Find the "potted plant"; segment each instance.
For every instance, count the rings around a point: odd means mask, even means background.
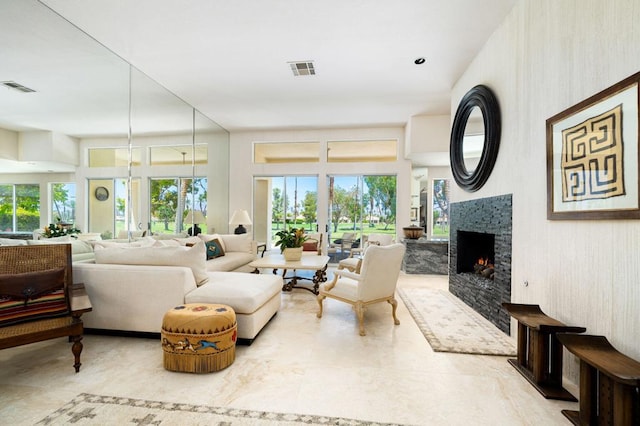
[[[304,228],[289,228],[291,229],[278,231],[276,235],[279,239],[275,244],[276,247],[280,247],[282,253],[286,260],[300,260],[302,254],[304,242],[308,239],[304,232]]]

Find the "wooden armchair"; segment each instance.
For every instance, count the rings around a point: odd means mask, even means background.
[[[71,251],[71,244],[52,244],[48,245],[18,246],[0,246],[0,349],[8,348],[60,337],[68,337],[73,343],[74,366],[76,373],[81,368],[80,357],[82,350],[83,323],[80,317],[83,313],[91,311],[91,305],[82,284],[73,285]]]

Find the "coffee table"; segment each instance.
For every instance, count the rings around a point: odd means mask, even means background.
[[[260,269],[273,269],[273,274],[276,274],[279,269],[283,270],[282,276],[285,281],[283,287],[283,291],[290,291],[294,288],[299,288],[307,290],[317,295],[320,283],[327,281],[326,271],[328,266],[329,256],[317,255],[315,252],[311,253],[303,253],[302,258],[298,261],[287,261],[282,254],[271,254],[250,263],[249,266],[255,268],[254,273],[260,273]],[[302,277],[295,274],[297,270],[304,270],[315,271],[313,278]],[[313,287],[299,286],[297,281],[307,279],[312,281]],[[285,276],[288,270],[293,270],[295,275],[289,277]]]

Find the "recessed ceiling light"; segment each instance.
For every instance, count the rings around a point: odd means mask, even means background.
[[[420,57],[416,59],[415,58],[414,62],[416,65],[420,65],[425,63],[426,61],[426,59],[422,57]]]

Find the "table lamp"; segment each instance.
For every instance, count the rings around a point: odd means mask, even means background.
[[[188,224],[192,224],[193,228],[190,227],[188,230],[188,235],[192,236],[196,236],[201,233],[201,229],[198,226],[199,223],[206,223],[206,219],[202,211],[195,211],[189,210],[184,218],[184,222]]]
[[[252,222],[246,210],[236,210],[233,214],[231,219],[229,223],[231,225],[237,225],[237,227],[234,231],[234,234],[243,234],[247,232],[246,228],[242,225],[251,225]]]

